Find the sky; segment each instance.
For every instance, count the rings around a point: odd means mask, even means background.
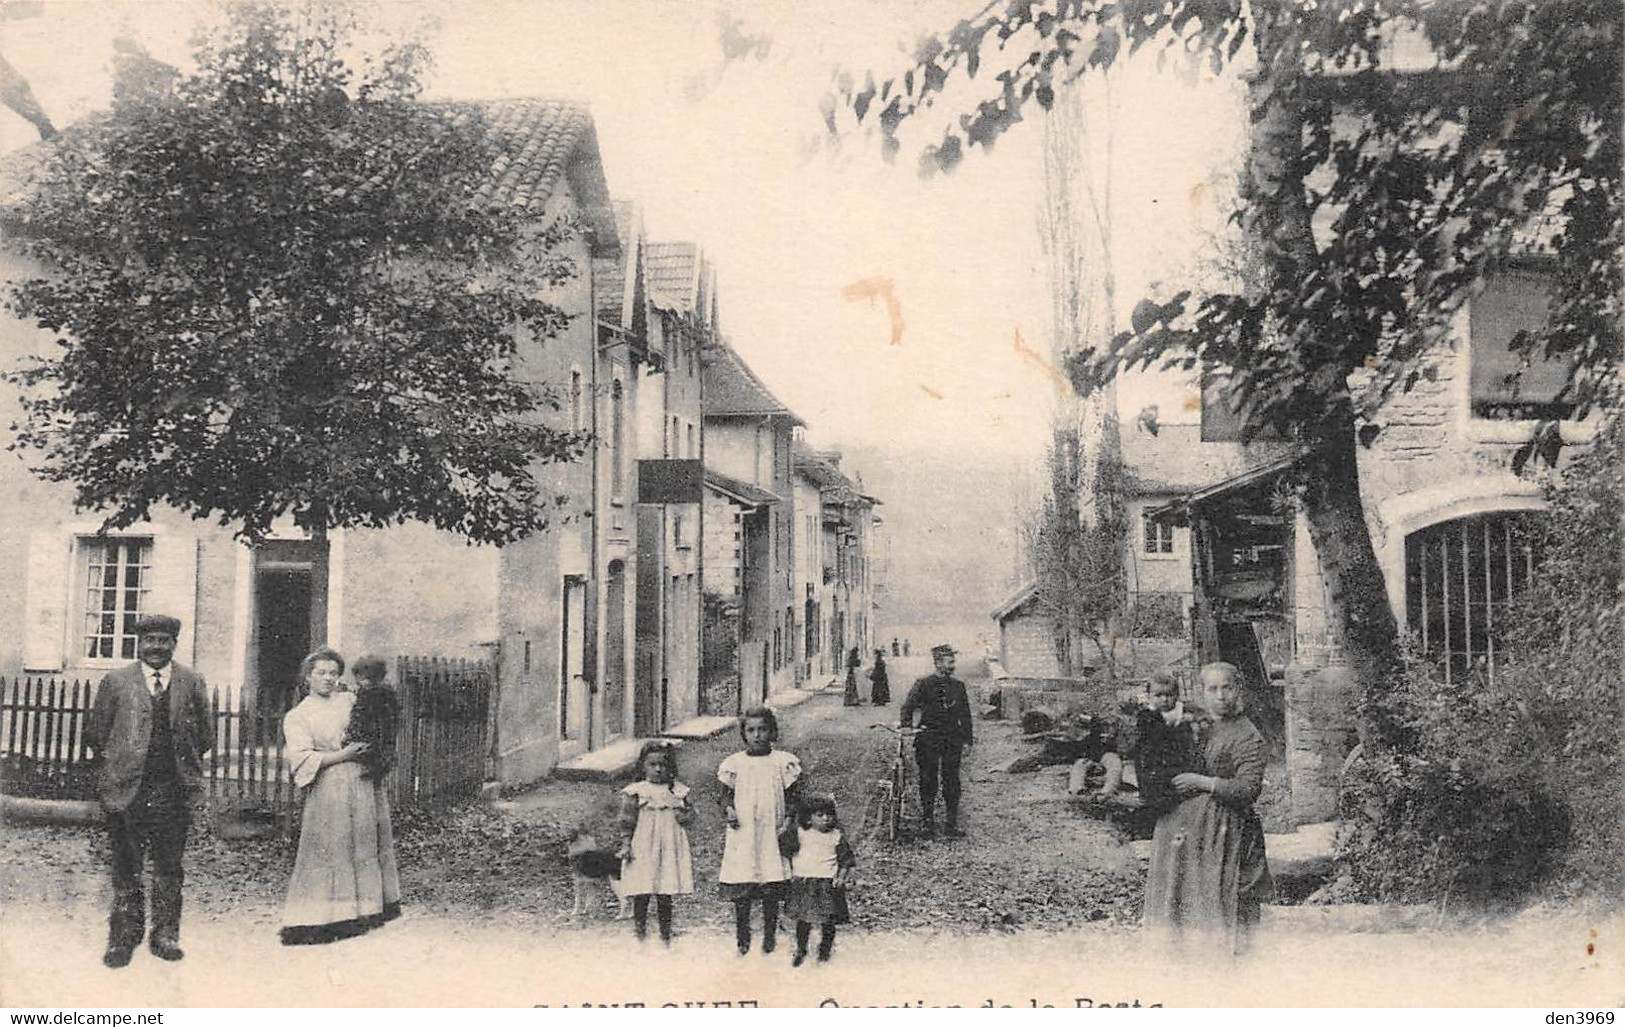
[[[983,0],[759,0],[725,9],[766,47],[740,60],[724,61],[719,29],[720,0],[564,2],[501,0],[453,3],[397,0],[376,5],[376,23],[390,30],[427,22],[436,62],[428,92],[435,97],[564,96],[591,105],[612,196],[641,202],[651,240],[698,242],[717,269],[723,332],[781,400],[803,417],[814,445],[864,451],[868,463],[891,460],[934,468],[917,496],[892,498],[894,519],[930,534],[929,507],[952,503],[956,492],[990,485],[981,472],[999,467],[1004,489],[1012,466],[1038,476],[1057,397],[1048,280],[1038,221],[1044,195],[1043,118],[1037,114],[1001,138],[993,152],[974,151],[952,175],[920,179],[914,157],[970,95],[967,83],[905,130],[902,156],[888,166],[874,137],[851,131],[834,145],[825,136],[820,106],[837,69],[901,71],[914,38],[979,10]],[[1189,87],[1143,60],[1124,70],[1112,110],[1120,322],[1148,287],[1181,277],[1226,213],[1223,170],[1241,123],[1231,90]],[[186,66],[189,35],[219,12],[205,3],[48,0],[8,5],[0,52],[29,79],[39,100],[60,126],[109,103],[113,38],[130,35],[159,59]],[[1166,413],[1182,409],[1183,384],[1154,381],[1124,385],[1120,404],[1132,412],[1153,401]],[[0,150],[31,144],[35,130],[9,111],[0,110]],[[994,560],[1014,567],[1014,526],[1006,520],[987,526]],[[984,82],[1001,58],[984,54]]]
[[[383,3],[380,18],[385,25],[437,20],[430,95],[447,97],[564,96],[587,101],[593,110],[611,194],[643,203],[650,239],[698,241],[718,269],[722,324],[731,340],[780,398],[806,420],[814,443],[870,442],[932,447],[947,441],[991,454],[1028,453],[1043,443],[1051,384],[1045,371],[1015,348],[1017,330],[1028,340],[1045,337],[1041,258],[1033,228],[1039,191],[1036,132],[952,177],[922,184],[910,159],[887,167],[872,140],[854,139],[837,148],[824,144],[819,105],[833,65],[895,67],[899,42],[919,28],[950,25],[964,4],[755,4],[740,8],[749,30],[773,39],[765,56],[724,64],[715,5],[643,2]],[[3,50],[59,125],[109,102],[112,37],[129,34],[160,59],[183,65],[190,32],[215,13],[207,4],[47,2],[36,16],[5,21]],[[33,128],[8,111],[0,111],[0,145],[8,149],[34,141]],[[884,295],[888,288],[900,307],[902,331],[896,340]]]

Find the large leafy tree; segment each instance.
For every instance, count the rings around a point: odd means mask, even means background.
[[[494,152],[476,110],[424,104],[418,97],[428,51],[410,38],[353,61],[363,29],[343,8],[231,5],[225,27],[199,41],[191,75],[148,77],[148,88],[122,89],[111,115],[59,137],[21,202],[6,210],[8,236],[47,272],[11,286],[12,311],[59,336],[53,353],[10,373],[24,389],[26,416],[11,447],[33,451],[42,477],[72,484],[78,507],[106,512],[109,527],[130,526],[162,504],[260,538],[285,515],[307,531],[419,521],[483,542],[505,542],[538,530],[556,505],[537,472],[542,463],[578,456],[582,439],[545,426],[539,415],[558,399],[516,371],[520,339],[552,337],[568,322],[562,309],[539,296],[574,272],[558,247],[570,226],[540,224],[490,194]]]
[[[1333,0],[1314,4],[1272,0],[996,0],[985,11],[922,43],[911,66],[883,82],[846,83],[841,99],[858,120],[877,123],[888,154],[899,150],[898,131],[956,80],[988,83],[984,97],[920,156],[924,171],[952,168],[972,146],[987,146],[1087,70],[1111,67],[1139,51],[1211,74],[1245,74],[1252,121],[1240,190],[1240,215],[1253,263],[1244,289],[1138,306],[1129,329],[1102,347],[1080,342],[1069,363],[1075,386],[1088,394],[1127,368],[1160,365],[1227,375],[1250,433],[1276,431],[1296,446],[1305,514],[1325,572],[1342,644],[1370,699],[1376,740],[1394,742],[1400,729],[1382,701],[1398,667],[1397,629],[1362,509],[1357,452],[1381,431],[1384,401],[1430,374],[1452,316],[1526,233],[1545,224],[1554,292],[1546,329],[1519,339],[1530,359],[1559,359],[1572,366],[1567,397],[1582,414],[1599,400],[1620,360],[1621,6],[1611,0]],[[984,56],[998,73],[981,74]]]

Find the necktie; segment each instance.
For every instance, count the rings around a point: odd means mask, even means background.
[[[154,695],[160,694],[163,689],[162,670],[154,670],[153,691]]]

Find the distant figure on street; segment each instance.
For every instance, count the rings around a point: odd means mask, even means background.
[[[843,703],[847,706],[857,706],[862,705],[857,683],[857,671],[861,664],[861,659],[858,648],[854,646],[849,651],[847,657],[847,670]]]
[[[901,654],[901,648],[899,638],[894,637],[891,643],[891,655],[895,658]]]
[[[888,705],[890,701],[889,676],[883,649],[876,649],[874,664],[869,673],[869,677],[871,681],[871,704],[878,706]]]
[[[943,643],[931,649],[936,672],[918,680],[912,687],[901,708],[900,725],[912,728],[916,712],[920,714],[919,731],[914,741],[920,779],[919,785],[924,831],[928,836],[935,833],[934,810],[940,780],[946,815],[945,836],[963,837],[959,822],[959,809],[961,793],[960,770],[963,750],[973,744],[972,720],[966,685],[952,676],[955,668],[955,649]]]
[[[906,637],[903,641],[903,656],[907,657],[910,653],[910,641]]]
[[[135,623],[137,661],[109,673],[100,681],[84,737],[98,764],[97,794],[105,814],[113,889],[108,942],[103,961],[109,969],[128,966],[134,949],[147,936],[150,953],[169,962],[184,958],[178,941],[182,908],[183,856],[193,808],[203,797],[201,758],[212,746],[215,731],[203,677],[172,659],[182,623],[173,617],[149,613]],[[151,932],[148,936],[142,880],[148,854],[152,862]]]

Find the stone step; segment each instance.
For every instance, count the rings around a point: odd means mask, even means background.
[[[672,726],[662,733],[662,737],[683,740],[702,740],[714,737],[735,729],[739,720],[735,716],[700,716],[691,718]]]
[[[1328,905],[1263,906],[1262,926],[1265,930],[1285,928],[1298,932],[1339,934],[1364,933],[1397,933],[1421,930],[1437,926],[1438,912],[1434,907],[1426,905],[1390,905],[1349,903]]]
[[[1283,834],[1265,834],[1265,848],[1271,873],[1279,881],[1294,879],[1329,877],[1333,869],[1335,850],[1336,822],[1300,826],[1294,832]],[[1130,842],[1136,855],[1143,860],[1149,860],[1152,842],[1148,840]]]
[[[621,740],[599,749],[587,752],[559,764],[554,769],[553,776],[562,780],[613,782],[635,776],[638,757],[648,739],[634,737]],[[681,745],[679,741],[673,740],[673,744]]]

